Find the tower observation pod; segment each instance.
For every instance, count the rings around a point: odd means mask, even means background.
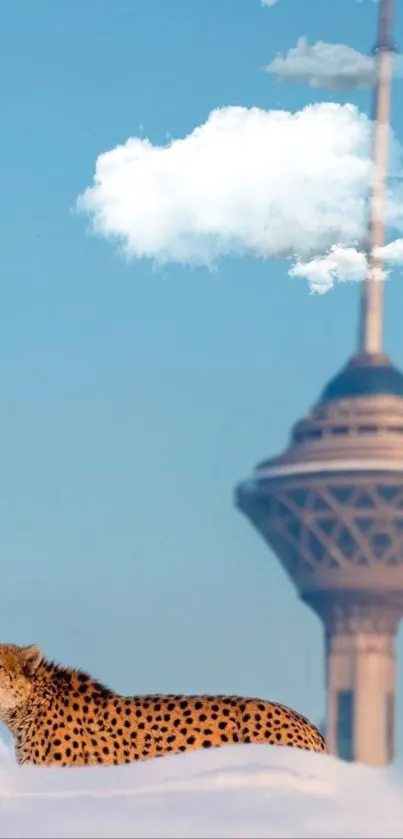
[[[368,231],[368,276],[361,284],[361,303],[358,351],[327,385],[309,415],[295,424],[287,451],[257,466],[252,477],[236,488],[236,503],[274,551],[302,597],[324,623],[327,695],[327,740],[331,752],[343,759],[381,767],[392,762],[395,747],[396,633],[403,614],[403,376],[382,351],[382,300],[384,285],[379,249],[384,243],[389,112],[393,48],[391,42],[392,0],[382,0],[379,5],[378,43],[374,51],[378,65],[373,136],[373,175],[370,193]]]

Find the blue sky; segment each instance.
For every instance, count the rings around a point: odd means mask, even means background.
[[[309,102],[350,100],[366,111],[371,107],[369,92],[338,96],[301,85],[277,83],[261,69],[280,51],[287,51],[300,36],[344,43],[366,53],[374,42],[376,7],[372,2],[282,0],[271,8],[262,8],[257,0],[193,3],[188,0],[90,0],[69,2],[3,0],[0,24],[0,61],[2,88],[0,243],[2,263],[0,298],[0,384],[2,396],[2,467],[0,471],[0,548],[4,563],[0,636],[18,643],[38,642],[49,656],[88,669],[120,691],[237,692],[279,699],[320,720],[325,709],[321,625],[298,598],[276,559],[233,506],[233,487],[256,463],[284,447],[291,426],[315,400],[325,382],[353,350],[356,338],[358,286],[341,283],[325,296],[310,295],[305,281],[288,278],[285,262],[227,258],[215,273],[173,265],[157,272],[150,261],[126,262],[109,243],[88,235],[86,220],[72,212],[77,197],[91,182],[98,155],[142,131],[155,144],[166,143],[167,132],[181,138],[205,121],[213,108],[228,105],[297,111]],[[401,332],[402,287],[398,274],[386,287],[386,346],[395,361],[403,367]],[[403,121],[395,98],[392,125],[402,140]],[[403,14],[396,20],[396,40],[403,44]]]

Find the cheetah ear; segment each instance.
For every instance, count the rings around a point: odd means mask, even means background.
[[[22,647],[20,651],[20,655],[22,660],[24,673],[29,676],[34,674],[43,659],[43,655],[41,649],[36,645],[31,645],[26,647]]]

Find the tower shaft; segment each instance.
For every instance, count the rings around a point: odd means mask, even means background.
[[[344,760],[354,760],[374,766],[383,766],[391,763],[394,755],[394,718],[396,683],[395,636],[394,632],[364,631],[349,631],[346,626],[345,631],[329,634],[326,640],[327,698],[327,739],[330,751]]]
[[[361,283],[361,301],[359,343],[359,353],[376,354],[382,352],[383,292],[383,273],[382,258],[378,250],[384,245],[385,235],[385,212],[386,208],[389,126],[393,49],[391,42],[392,12],[392,0],[380,0],[379,11],[378,43],[376,48],[377,58],[377,81],[375,91],[372,163],[372,177],[369,206],[368,253],[368,274],[365,282]]]
[[[374,766],[385,766],[393,760],[395,739],[396,667],[395,640],[402,607],[401,598],[374,589],[366,592],[358,590],[344,591],[342,597],[335,592],[319,593],[304,598],[320,616],[325,629],[327,701],[327,739],[330,751],[344,760],[357,761]]]

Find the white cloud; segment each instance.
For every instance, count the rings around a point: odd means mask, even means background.
[[[335,280],[346,281],[353,281],[362,280],[365,276],[367,264],[365,254],[353,247],[345,247],[336,245],[331,247],[327,254],[305,261],[298,260],[290,270],[290,276],[307,279],[312,292],[323,294],[333,287]]]
[[[298,260],[289,272],[290,276],[307,279],[312,292],[322,294],[332,288],[336,280],[343,281],[359,281],[371,275],[374,279],[383,280],[387,278],[388,272],[387,265],[403,265],[403,239],[397,239],[386,245],[375,249],[375,255],[381,258],[386,267],[379,269],[374,267],[370,270],[366,256],[362,251],[355,247],[332,246],[327,254],[305,261]]]
[[[348,764],[331,757],[288,748],[262,745],[242,745],[183,754],[121,767],[49,768],[19,767],[0,756],[0,837],[16,837],[30,839],[41,836],[77,839],[124,837],[128,839],[159,837],[170,839],[209,837],[220,839],[231,836],[248,837],[317,839],[324,836],[336,836],[354,839],[364,836],[385,838],[401,835],[400,827],[403,822],[403,805],[398,777],[391,770],[367,768],[358,764]]]
[[[261,0],[261,5],[265,7],[269,7],[274,5],[279,1],[277,0]]]
[[[371,121],[353,106],[323,103],[307,107],[296,113],[231,107],[214,110],[205,122],[183,139],[174,139],[165,145],[154,145],[147,139],[135,137],[97,158],[93,183],[78,199],[78,210],[89,216],[93,233],[117,242],[128,259],[150,258],[161,264],[172,262],[213,266],[220,258],[230,255],[249,255],[261,258],[295,258],[303,262],[326,253],[336,244],[344,247],[361,243],[364,236],[365,208],[371,165],[369,156]],[[395,180],[391,189],[389,211],[396,229],[403,230],[403,197],[399,180]],[[395,156],[400,156],[400,146],[392,143]]]
[[[320,41],[310,46],[305,37],[300,37],[296,46],[288,50],[284,57],[280,54],[276,56],[270,64],[265,67],[265,71],[276,76],[278,81],[303,82],[308,84],[313,88],[325,88],[332,91],[344,92],[359,88],[371,88],[376,80],[376,64],[374,58],[361,53],[343,44],[332,44]]]
[[[378,249],[378,251],[386,263],[392,264],[399,264],[403,263],[403,239],[400,238],[386,245],[382,248]]]

